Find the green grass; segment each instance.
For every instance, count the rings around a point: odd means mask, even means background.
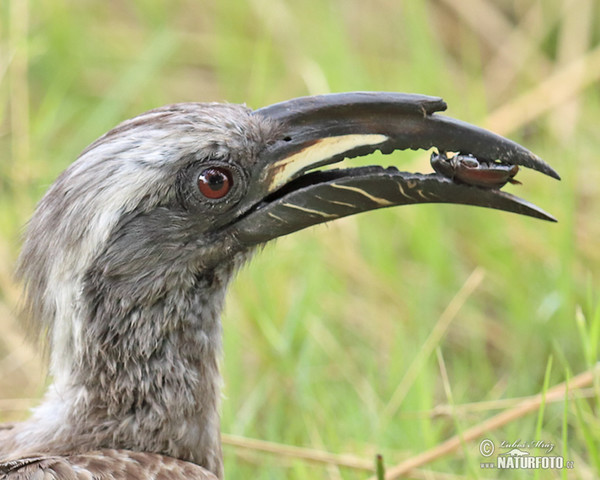
[[[572,107],[553,108],[518,129],[502,131],[548,160],[564,176],[561,183],[525,171],[519,175],[525,185],[509,188],[557,216],[558,225],[485,209],[429,205],[382,210],[303,231],[270,244],[238,276],[231,289],[223,319],[225,395],[223,406],[223,432],[280,443],[354,455],[368,461],[382,453],[388,473],[394,465],[476,425],[500,410],[477,408],[493,401],[537,394],[597,364],[600,354],[600,226],[599,97],[597,87],[575,89]],[[486,74],[497,59],[494,47],[509,37],[485,38],[443,2],[419,0],[366,2],[265,0],[202,2],[188,0],[115,2],[5,0],[0,7],[0,328],[0,420],[23,419],[28,413],[19,398],[39,398],[44,385],[35,351],[19,340],[21,330],[13,314],[18,292],[11,278],[22,226],[47,187],[87,144],[120,121],[151,107],[178,101],[231,101],[257,107],[300,95],[352,90],[395,90],[443,96],[450,104],[450,116],[482,124],[493,110],[530,91],[569,61],[600,45],[600,8],[584,0],[563,15],[560,0],[511,2],[480,0],[534,45],[522,68],[507,62],[502,72],[515,72],[508,86]],[[600,476],[600,383],[568,402],[546,403],[542,409],[487,434],[492,441],[541,440],[555,444],[555,453],[575,462],[573,471],[540,471],[537,478],[594,478]],[[365,471],[314,464],[284,456],[225,447],[227,478],[366,479]],[[463,474],[469,478],[529,478],[530,472],[480,470],[479,438],[423,467],[431,471]],[[485,274],[428,353],[412,366],[442,314],[475,270]],[[391,162],[409,170],[430,170],[423,154],[406,152],[360,159],[362,163]],[[407,387],[400,406],[390,405],[399,384]],[[446,389],[436,350],[447,370]],[[432,415],[435,407],[450,405],[443,415]],[[596,8],[577,17],[589,3]],[[524,49],[510,53],[517,60]],[[518,110],[513,123],[520,126]]]

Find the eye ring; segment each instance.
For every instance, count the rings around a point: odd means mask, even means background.
[[[212,166],[201,171],[197,179],[197,186],[199,191],[204,197],[213,200],[223,199],[231,190],[233,186],[233,175],[229,169],[219,166]]]

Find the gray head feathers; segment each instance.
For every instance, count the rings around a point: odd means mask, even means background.
[[[146,215],[149,223],[153,222],[151,212],[176,203],[176,174],[187,164],[209,157],[225,158],[233,152],[243,155],[242,161],[251,161],[267,126],[257,122],[244,106],[217,104],[176,104],[156,109],[124,122],[93,143],[59,177],[40,202],[28,226],[24,246],[19,259],[18,276],[25,284],[25,316],[33,321],[32,330],[47,331],[55,348],[78,342],[75,323],[81,315],[81,296],[84,288],[83,281],[94,260],[102,253],[118,225],[135,217]],[[138,252],[138,263],[152,260],[132,244],[132,251]],[[168,238],[151,238],[151,244],[182,241]],[[174,210],[169,222],[186,221]],[[194,224],[200,229],[203,218],[196,218]],[[129,275],[135,275],[134,269],[127,265]],[[118,270],[124,265],[106,265]],[[178,226],[171,224],[173,233]],[[60,329],[53,328],[60,323]]]
[[[241,171],[250,168],[272,127],[268,121],[252,116],[250,110],[240,105],[208,104],[179,104],[156,109],[121,124],[90,145],[58,178],[41,200],[29,224],[17,271],[25,286],[25,312],[35,331],[47,331],[51,346],[50,372],[54,380],[42,405],[36,409],[31,420],[15,427],[7,441],[0,440],[0,454],[12,451],[66,453],[101,448],[121,448],[160,453],[198,463],[220,476],[222,472],[218,410],[220,387],[218,364],[221,342],[220,316],[226,287],[236,268],[247,259],[249,251],[231,251],[213,231],[230,215],[195,200],[186,171],[206,162],[222,161]]]

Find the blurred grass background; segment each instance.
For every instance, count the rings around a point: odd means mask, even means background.
[[[373,212],[304,231],[271,244],[236,278],[225,311],[223,432],[234,435],[225,449],[227,478],[364,479],[375,453],[383,453],[388,466],[407,460],[515,405],[516,399],[541,392],[575,374],[591,369],[599,357],[600,329],[600,189],[600,6],[596,0],[375,0],[368,2],[354,0],[136,1],[0,0],[0,421],[25,419],[47,384],[39,348],[27,343],[15,314],[19,291],[11,276],[19,249],[21,228],[48,186],[85,146],[120,121],[155,106],[180,101],[242,101],[254,108],[300,95],[355,90],[393,90],[438,95],[448,100],[451,116],[486,126],[521,142],[551,163],[563,177],[562,183],[524,171],[518,176],[524,185],[507,187],[556,215],[558,225],[494,211],[456,206],[417,206]],[[592,478],[600,477],[600,386],[596,383],[517,421],[508,422],[484,434],[495,442],[539,440],[556,445],[554,453],[575,462],[574,470],[531,472],[482,470],[479,437],[413,471],[409,478]],[[296,453],[261,454],[246,437],[271,441],[276,449],[289,445],[354,456],[355,468],[303,460]],[[394,164],[409,170],[430,171],[424,152],[401,152],[359,160],[363,163]]]

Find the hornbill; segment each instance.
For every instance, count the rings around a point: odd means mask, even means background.
[[[297,98],[253,111],[242,104],[188,103],[165,106],[125,121],[95,141],[62,173],[40,201],[29,224],[17,271],[25,289],[25,312],[35,330],[49,338],[51,386],[29,420],[0,429],[0,477],[12,479],[49,478],[174,478],[221,479],[223,475],[218,412],[221,381],[217,367],[221,344],[220,315],[227,286],[234,273],[262,243],[306,227],[372,209],[416,203],[455,203],[488,207],[550,220],[555,219],[539,208],[498,188],[515,175],[514,165],[528,167],[558,179],[557,173],[537,156],[512,141],[472,125],[436,113],[447,108],[442,99],[412,94],[357,92]],[[448,151],[481,165],[475,176],[413,173],[375,166],[341,169],[318,169],[346,158],[401,149],[438,149],[435,163],[449,162]],[[511,173],[500,183],[485,180],[489,174],[509,168]]]

